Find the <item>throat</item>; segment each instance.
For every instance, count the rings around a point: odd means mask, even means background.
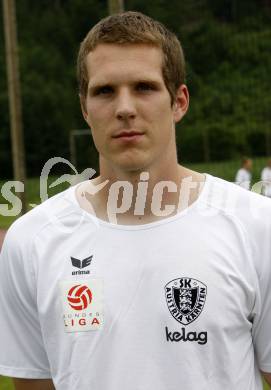
[[[187,208],[196,201],[203,187],[205,179],[204,175],[197,174],[195,177],[189,170],[190,176],[187,175],[178,182],[169,180],[150,183],[147,179],[147,175],[142,177],[136,182],[115,181],[110,183],[100,191],[89,191],[89,186],[87,181],[77,188],[77,197],[80,207],[100,219],[116,224],[130,225],[137,224],[144,224],[158,221],[173,216]],[[97,182],[92,184],[98,186]]]

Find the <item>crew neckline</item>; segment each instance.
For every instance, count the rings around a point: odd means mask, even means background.
[[[205,180],[203,184],[203,187],[197,199],[185,209],[180,211],[173,215],[160,220],[147,223],[143,224],[127,225],[121,224],[117,224],[101,219],[85,210],[81,207],[77,199],[76,194],[77,188],[84,182],[81,182],[73,186],[68,189],[68,197],[72,202],[76,209],[82,213],[86,219],[88,219],[96,224],[112,229],[125,230],[145,230],[155,228],[160,226],[174,221],[186,215],[197,207],[199,203],[201,203],[204,198],[207,191],[212,178],[212,176],[204,172]]]

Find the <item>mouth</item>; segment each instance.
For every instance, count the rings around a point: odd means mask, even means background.
[[[141,138],[144,134],[145,133],[134,131],[120,131],[122,132],[118,133],[111,138],[127,141],[136,140]]]

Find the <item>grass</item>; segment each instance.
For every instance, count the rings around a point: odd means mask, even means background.
[[[14,390],[14,387],[10,378],[0,376],[0,389],[3,390]]]
[[[235,175],[240,166],[240,160],[229,160],[231,161],[215,162],[206,163],[190,164],[183,164],[186,166],[196,171],[201,172],[208,173],[213,175],[224,179],[233,182],[235,178]],[[259,157],[254,159],[253,158],[253,163],[252,182],[254,183],[260,181],[260,177],[261,171],[265,165],[267,160],[265,157]]]

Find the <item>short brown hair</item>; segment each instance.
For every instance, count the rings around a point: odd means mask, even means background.
[[[86,56],[97,47],[98,44],[103,43],[121,44],[128,43],[142,43],[154,45],[161,48],[163,55],[163,59],[162,72],[165,84],[171,97],[171,103],[173,104],[175,100],[177,90],[179,86],[185,82],[185,63],[183,51],[180,43],[176,35],[171,32],[161,23],[139,12],[129,11],[106,17],[96,24],[88,33],[85,38],[81,43],[77,61],[77,73],[79,88],[79,92],[83,99],[87,97],[88,75],[86,64]]]

